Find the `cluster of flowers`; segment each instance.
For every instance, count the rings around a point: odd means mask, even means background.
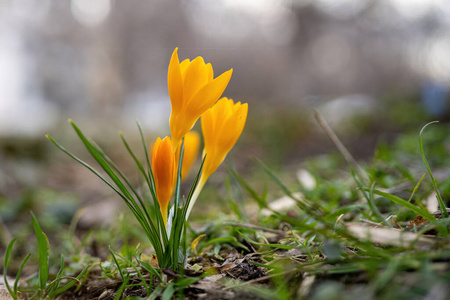
[[[152,170],[155,182],[156,193],[164,223],[167,227],[168,208],[175,187],[181,144],[184,140],[184,151],[181,178],[184,178],[195,160],[200,144],[199,134],[194,131],[190,131],[200,117],[204,143],[203,156],[204,160],[202,172],[200,179],[189,204],[186,216],[186,220],[200,192],[208,179],[217,169],[235,144],[242,132],[246,121],[248,110],[248,104],[234,103],[234,101],[225,97],[220,98],[228,84],[232,74],[232,68],[214,79],[213,69],[210,63],[205,63],[202,57],[198,57],[193,60],[185,59],[180,64],[176,48],[172,55],[168,71],[168,87],[171,104],[170,129],[171,137],[166,136],[162,140],[159,136],[153,146],[152,157]]]

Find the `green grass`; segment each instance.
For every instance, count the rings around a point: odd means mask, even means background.
[[[251,172],[243,172],[230,165],[225,180],[212,181],[197,203],[197,216],[200,211],[209,211],[210,215],[188,225],[186,237],[187,265],[176,272],[156,266],[151,256],[154,251],[133,215],[125,211],[113,224],[81,232],[75,230],[76,226],[34,217],[12,233],[15,237],[6,249],[3,263],[5,276],[17,275],[17,279],[6,286],[15,297],[20,293],[37,298],[53,298],[64,292],[79,293],[94,279],[110,284],[114,290],[114,300],[133,296],[131,291],[141,291],[136,299],[148,299],[180,297],[189,291],[190,287],[204,278],[223,273],[224,277],[221,282],[228,290],[248,292],[273,299],[422,299],[435,293],[448,297],[450,280],[450,258],[449,219],[444,208],[449,206],[450,192],[450,180],[446,174],[450,164],[446,143],[450,140],[450,131],[447,124],[439,123],[428,127],[425,131],[418,128],[412,133],[405,133],[390,145],[379,143],[371,159],[357,162],[366,176],[351,169],[337,152],[308,159],[301,164],[290,168],[280,168],[280,153],[276,152],[276,168],[257,159],[250,162]],[[306,169],[316,181],[314,187],[309,187],[295,179],[296,168]],[[427,200],[431,193],[439,194],[436,208],[444,217],[440,218],[426,210]],[[280,210],[271,203],[284,195],[292,200],[293,207]],[[236,267],[249,271],[263,270],[255,277],[250,279],[238,273]],[[423,225],[410,223],[419,215],[430,221]],[[40,191],[49,198],[60,198],[56,192]],[[379,238],[373,234],[378,230],[385,230]],[[226,263],[232,266],[227,272],[223,271]],[[18,213],[21,209],[17,206],[10,214]],[[25,207],[40,207],[30,202]],[[190,192],[180,189],[181,196]],[[373,230],[367,235],[366,228]]]

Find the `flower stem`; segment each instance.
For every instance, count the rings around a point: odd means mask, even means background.
[[[206,179],[202,176],[196,188],[195,189],[191,199],[189,205],[186,215],[186,220],[188,220],[189,216],[194,205],[198,197],[206,182]]]
[[[164,222],[164,225],[167,226],[167,213],[168,207],[166,206],[161,206],[160,208],[162,217]]]

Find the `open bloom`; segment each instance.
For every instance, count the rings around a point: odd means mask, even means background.
[[[193,60],[185,59],[180,64],[176,48],[172,55],[168,71],[168,88],[172,109],[171,107],[170,125],[171,135],[174,148],[176,148],[182,138],[194,125],[200,116],[218,100],[224,91],[231,77],[232,68],[214,79],[213,69],[210,63],[206,64],[202,57],[198,57]]]
[[[184,152],[181,173],[181,177],[183,181],[189,172],[197,156],[199,150],[200,142],[200,135],[195,131],[189,131],[184,137]],[[178,166],[179,157],[181,148],[178,146],[176,153],[176,165]],[[178,167],[175,169],[178,170]]]
[[[152,170],[155,182],[156,195],[159,203],[161,212],[165,226],[167,223],[167,212],[169,203],[173,192],[175,171],[175,155],[172,143],[169,137],[162,139],[158,137],[153,147],[152,156]]]
[[[200,180],[193,195],[187,211],[187,219],[199,194],[210,175],[215,172],[239,138],[244,128],[248,112],[248,103],[241,104],[240,102],[234,103],[232,99],[228,99],[225,97],[219,100],[215,105],[204,113],[201,118],[201,122],[204,141],[204,155],[206,155]]]

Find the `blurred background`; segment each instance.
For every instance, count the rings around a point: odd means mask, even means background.
[[[84,203],[98,204],[94,212],[110,210],[121,202],[95,177],[56,149],[44,136],[47,132],[82,158],[90,161],[66,119],[72,118],[87,135],[94,138],[118,164],[137,177],[117,134],[122,129],[129,140],[137,139],[136,119],[141,122],[150,140],[169,133],[170,103],[167,90],[167,68],[173,49],[178,46],[180,59],[202,57],[213,65],[216,76],[233,67],[234,72],[224,96],[250,104],[247,127],[231,156],[237,168],[250,173],[253,163],[251,157],[256,156],[275,168],[294,169],[310,156],[329,152],[335,149],[314,122],[311,111],[318,108],[357,158],[371,158],[377,143],[393,141],[399,133],[411,130],[417,133],[428,120],[448,120],[450,73],[450,6],[446,0],[158,0],[147,1],[81,0],[0,0],[0,209],[2,222],[8,224],[16,220],[20,211],[37,210],[68,223],[78,207]],[[223,185],[224,174],[211,179]],[[104,205],[100,199],[115,198]]]

